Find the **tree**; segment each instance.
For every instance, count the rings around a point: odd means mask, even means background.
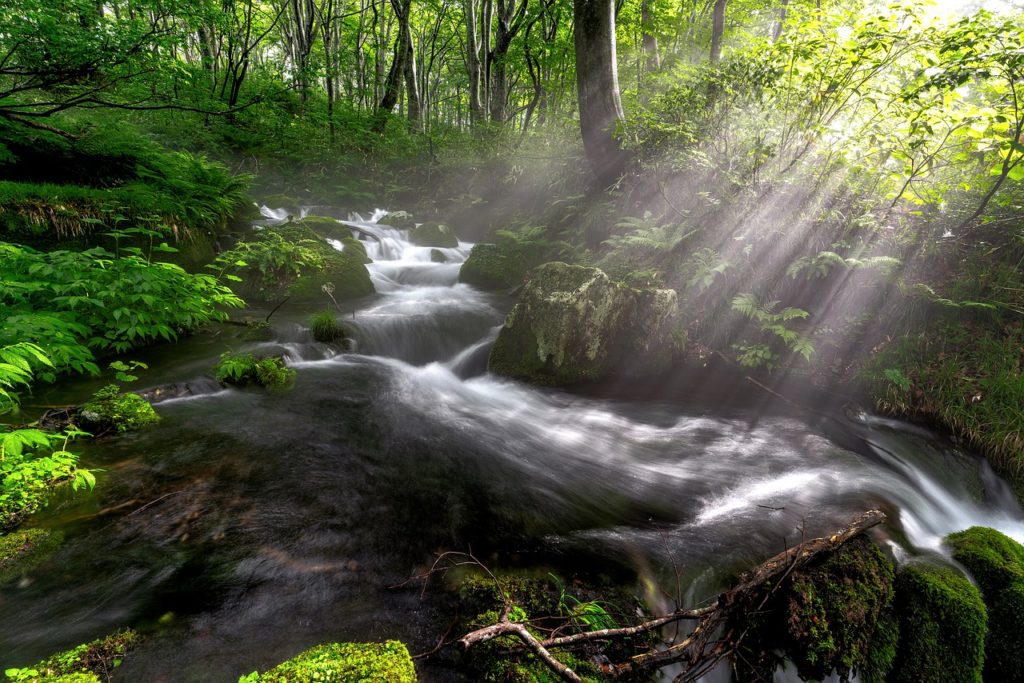
[[[614,0],[574,0],[576,74],[580,127],[585,153],[600,182],[610,185],[623,173],[629,159],[615,135],[616,128],[624,119],[619,90],[616,57]]]

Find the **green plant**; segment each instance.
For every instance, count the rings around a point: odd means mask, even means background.
[[[799,355],[807,361],[813,356],[814,348],[809,338],[788,327],[784,323],[800,319],[806,319],[810,314],[806,311],[798,308],[788,307],[775,311],[780,301],[775,300],[763,302],[753,293],[743,293],[735,297],[732,302],[732,308],[758,324],[761,332],[769,338],[780,341],[791,352]],[[742,343],[736,345],[739,354],[739,362],[747,367],[765,366],[770,369],[778,364],[779,356],[768,343],[758,343],[752,344]]]
[[[121,432],[133,431],[158,422],[160,418],[149,403],[139,395],[132,393],[122,393],[118,384],[111,384],[99,390],[81,407],[79,415],[87,427],[95,432],[114,430]]]
[[[296,371],[285,366],[283,358],[278,356],[258,358],[252,354],[240,354],[228,352],[222,355],[220,360],[214,368],[216,379],[225,384],[244,386],[251,384],[273,389],[286,388],[294,379]]]
[[[32,428],[11,429],[0,425],[0,532],[10,531],[31,514],[43,506],[50,491],[59,484],[70,481],[73,489],[94,488],[95,476],[90,470],[77,468],[78,455],[66,450],[71,439],[88,434],[74,428],[55,434]]]
[[[344,339],[346,335],[345,331],[341,324],[338,322],[334,313],[330,311],[323,311],[311,316],[309,323],[311,332],[314,339],[319,342],[326,343],[331,343]]]

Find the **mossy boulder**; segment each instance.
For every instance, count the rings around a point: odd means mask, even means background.
[[[38,566],[54,553],[63,541],[63,535],[59,532],[36,528],[18,530],[0,536],[0,586],[20,578]]]
[[[773,587],[762,607],[760,595],[755,600],[756,608],[744,610],[743,623],[733,625],[749,632],[734,665],[742,680],[771,680],[782,653],[792,661],[803,680],[823,680],[835,671],[843,681],[855,673],[866,683],[883,683],[891,667],[895,649],[894,637],[896,624],[892,608],[895,571],[893,562],[867,536],[860,536],[844,544],[824,559],[794,572],[784,584]]]
[[[446,263],[448,260],[447,256],[439,249],[433,248],[430,253],[430,260],[435,263]]]
[[[382,643],[333,643],[316,646],[281,664],[262,675],[254,673],[240,678],[240,683],[320,683],[324,682],[345,683],[413,683],[417,680],[414,665],[405,645],[397,641],[389,641]]]
[[[257,357],[253,354],[228,353],[223,354],[213,370],[217,380],[223,384],[242,387],[253,385],[273,389],[282,389],[288,387],[294,380],[297,371],[286,366],[282,356]]]
[[[521,285],[527,272],[531,266],[516,249],[496,244],[476,244],[472,249],[467,259],[460,268],[459,281],[487,291],[497,291],[509,289]]]
[[[283,208],[297,212],[302,203],[299,199],[289,195],[281,193],[274,193],[263,197],[261,204],[272,209],[279,209]]]
[[[96,392],[79,410],[79,417],[84,427],[94,433],[116,431],[120,433],[140,429],[158,422],[159,418],[150,403],[137,394],[121,392],[119,385],[111,384]]]
[[[914,562],[901,567],[896,578],[896,610],[899,620],[899,643],[893,668],[888,680],[892,683],[980,683],[982,679],[987,618],[986,609],[979,591],[967,578],[953,568]]]
[[[1024,668],[1021,664],[1024,651],[1024,546],[994,529],[979,527],[974,527],[950,535],[944,540],[952,551],[953,558],[965,567],[977,581],[988,610],[988,634],[985,651],[984,680],[989,681],[1024,682]]]
[[[404,211],[388,212],[381,220],[382,224],[387,225],[400,230],[413,230],[416,226],[415,220],[410,213]]]
[[[26,683],[99,683],[99,676],[103,676],[103,680],[108,680],[111,671],[120,665],[125,656],[138,644],[140,638],[137,632],[129,629],[76,647],[54,655],[30,667],[19,670],[19,676],[16,680]]]
[[[507,317],[490,354],[489,367],[493,373],[539,384],[559,386],[616,375],[631,376],[655,374],[667,368],[675,348],[674,326],[677,316],[676,291],[663,289],[636,289],[612,281],[599,269],[552,262],[538,267]]]
[[[325,300],[330,295],[337,301],[353,300],[375,292],[366,264],[366,251],[355,247],[339,251],[329,244],[312,226],[318,221],[327,221],[336,228],[340,225],[331,218],[312,217],[297,223],[290,223],[259,231],[250,239],[238,245],[224,256],[249,264],[234,271],[243,281],[232,284],[232,289],[240,296],[250,301],[267,302],[279,301],[286,296],[298,301]]]
[[[334,312],[328,310],[317,313],[310,317],[309,322],[309,327],[314,340],[323,343],[333,343],[343,341],[347,336],[344,328],[338,320]]]
[[[423,247],[452,248],[458,246],[458,239],[452,229],[447,225],[433,221],[428,221],[410,230],[409,237],[412,243]]]
[[[362,264],[367,264],[372,263],[372,259],[368,256],[365,244],[361,241],[352,237],[347,237],[340,240],[344,248],[344,252],[348,252],[353,256],[358,258]]]

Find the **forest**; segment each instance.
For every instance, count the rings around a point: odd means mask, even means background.
[[[1014,682],[1024,679],[1024,2],[1009,0],[3,0],[0,24],[0,673],[17,683],[412,681],[706,681]]]

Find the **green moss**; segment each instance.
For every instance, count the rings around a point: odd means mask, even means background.
[[[476,244],[472,249],[467,259],[460,268],[459,281],[489,291],[510,289],[521,284],[529,268],[528,264],[522,260],[515,250],[495,244]]]
[[[89,401],[82,405],[79,413],[87,428],[95,432],[113,430],[124,432],[140,429],[158,422],[160,418],[149,403],[140,396],[132,393],[122,393],[118,385],[111,384],[96,392]]]
[[[986,610],[979,591],[968,579],[953,569],[914,562],[901,568],[896,577],[896,610],[899,620],[899,647],[890,678],[891,683],[981,683],[987,620]]]
[[[345,252],[349,252],[360,259],[361,263],[366,264],[372,263],[372,259],[368,255],[366,249],[365,244],[361,241],[352,237],[345,237],[340,240],[343,246]]]
[[[952,550],[953,558],[962,564],[978,582],[989,613],[989,629],[985,652],[984,678],[988,681],[1024,681],[1024,670],[1020,665],[1021,654],[1024,650],[1024,546],[994,529],[979,527],[972,528],[950,535],[944,540]]]
[[[59,547],[63,540],[63,535],[59,532],[36,528],[13,531],[0,537],[0,586],[23,576],[45,561]]]
[[[801,678],[805,680],[822,680],[834,671],[845,681],[853,672],[864,678],[868,669],[879,675],[872,680],[883,681],[891,665],[891,656],[877,650],[888,646],[893,650],[896,644],[888,642],[890,627],[896,627],[891,608],[894,592],[894,570],[892,561],[867,537],[861,536],[845,544],[822,560],[793,573],[788,581],[767,594],[765,606],[743,610],[742,622],[731,626],[749,631],[736,662],[742,680],[771,680],[773,671],[781,661],[778,653],[783,653],[794,663]],[[759,596],[753,603],[761,604]]]
[[[252,354],[245,354],[225,353],[214,367],[215,376],[221,383],[239,386],[255,385],[273,389],[281,389],[287,387],[293,381],[296,374],[295,370],[285,367],[283,356],[275,356],[258,358]]]
[[[415,222],[413,216],[407,212],[404,211],[388,212],[381,220],[382,223],[400,230],[411,230],[415,228]]]
[[[328,253],[324,253],[324,267],[319,273],[303,273],[288,289],[289,295],[298,299],[314,299],[331,295],[337,302],[357,299],[374,293],[375,289],[361,257],[351,252],[332,250]]]
[[[283,208],[297,211],[303,202],[287,194],[278,193],[265,196],[260,203],[272,209],[279,209]]]
[[[875,631],[868,649],[866,659],[858,670],[859,677],[862,683],[886,683],[894,664],[897,653],[899,637],[899,621],[892,605],[880,614]]]
[[[409,231],[410,242],[419,246],[427,247],[450,248],[458,246],[458,239],[452,229],[447,225],[433,221],[423,223]]]
[[[135,631],[129,629],[101,639],[90,642],[52,656],[30,667],[8,671],[9,679],[26,683],[90,683],[101,680],[96,676],[108,678],[111,671],[120,665],[125,656],[138,644],[139,636]]]
[[[306,216],[306,217],[287,226],[280,226],[283,228],[291,227],[310,230],[316,233],[322,233],[333,237],[341,230],[345,230],[346,235],[352,232],[346,228],[336,219],[330,217],[311,215]]]
[[[340,341],[346,337],[345,331],[332,311],[323,311],[311,316],[309,323],[311,332],[314,339],[319,342],[326,343],[330,343]]]
[[[316,646],[261,675],[242,677],[242,681],[254,683],[319,683],[323,682],[348,683],[416,683],[415,668],[405,645],[397,641],[388,641],[384,643],[333,643]]]

